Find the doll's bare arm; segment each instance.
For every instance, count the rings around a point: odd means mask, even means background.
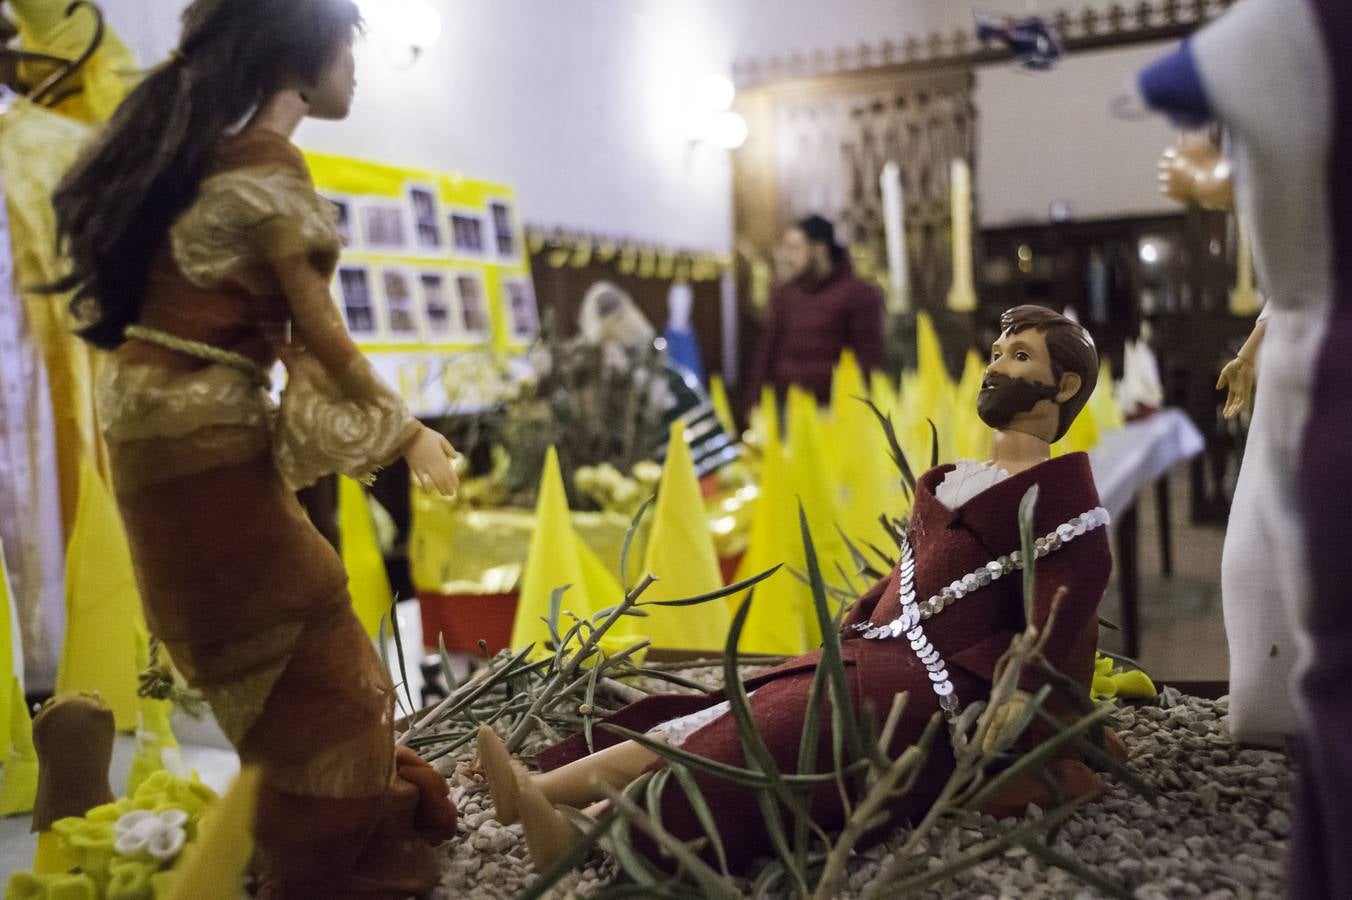
[[[331,297],[328,284],[314,267],[307,256],[298,254],[278,260],[272,266],[283,290],[299,341],[323,367],[326,372],[343,390],[346,395],[356,398],[368,397],[386,388],[376,377],[350,335]]]

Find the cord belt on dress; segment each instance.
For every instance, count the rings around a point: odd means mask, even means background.
[[[203,360],[238,370],[250,376],[264,389],[271,389],[271,377],[256,363],[246,356],[201,342],[176,336],[155,328],[135,324],[126,327],[124,334],[125,338],[138,340]]]

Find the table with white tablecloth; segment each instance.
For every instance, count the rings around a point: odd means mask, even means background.
[[[1155,485],[1161,536],[1161,553],[1165,575],[1172,575],[1172,565],[1169,493],[1165,477],[1172,468],[1200,454],[1205,448],[1205,439],[1191,419],[1180,409],[1166,409],[1106,434],[1089,456],[1102,504],[1112,515],[1115,523],[1115,560],[1122,606],[1122,628],[1125,654],[1134,658],[1139,652],[1139,595],[1137,498],[1144,487]]]

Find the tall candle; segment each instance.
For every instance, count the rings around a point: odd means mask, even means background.
[[[1230,292],[1230,310],[1232,314],[1245,317],[1257,315],[1263,302],[1255,287],[1249,230],[1242,216],[1236,216],[1237,240],[1237,272],[1235,288]]]
[[[953,281],[948,297],[948,307],[953,311],[968,312],[976,309],[976,297],[974,283],[972,244],[972,203],[970,170],[965,159],[957,158],[952,161],[951,172]]]
[[[880,179],[883,207],[883,214],[892,309],[901,314],[910,310],[910,290],[904,214],[904,198],[899,165],[894,161],[890,161],[884,166]]]

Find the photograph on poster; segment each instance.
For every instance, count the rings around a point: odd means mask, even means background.
[[[420,333],[411,280],[408,272],[398,269],[385,269],[382,275],[390,333],[391,337],[403,340],[420,338]]]
[[[493,201],[490,206],[496,242],[497,254],[501,257],[510,257],[516,255],[516,246],[512,212],[511,207],[502,201]]]
[[[531,284],[523,280],[510,280],[504,285],[512,336],[515,340],[530,340],[536,337],[539,331],[537,306]]]
[[[476,274],[462,273],[457,278],[457,286],[461,301],[464,330],[475,338],[485,338],[489,334],[491,323],[487,307],[482,281]]]
[[[368,205],[364,210],[365,222],[365,240],[368,245],[375,248],[403,250],[408,247],[402,210],[399,206],[381,203]]]
[[[483,222],[479,217],[466,213],[454,213],[450,216],[455,250],[463,254],[482,255],[484,251]]]
[[[326,197],[333,205],[335,226],[341,241],[344,247],[352,247],[354,235],[352,228],[352,203],[351,199],[335,196]]]
[[[430,337],[434,340],[444,339],[453,336],[455,329],[446,278],[441,272],[422,272],[419,277],[422,290],[424,312]]]
[[[435,193],[432,189],[421,186],[414,186],[409,189],[410,200],[418,248],[427,251],[441,250],[443,241]]]
[[[345,266],[339,269],[339,293],[344,314],[349,330],[357,337],[371,337],[377,333],[377,325],[369,272],[365,267],[355,266]]]

